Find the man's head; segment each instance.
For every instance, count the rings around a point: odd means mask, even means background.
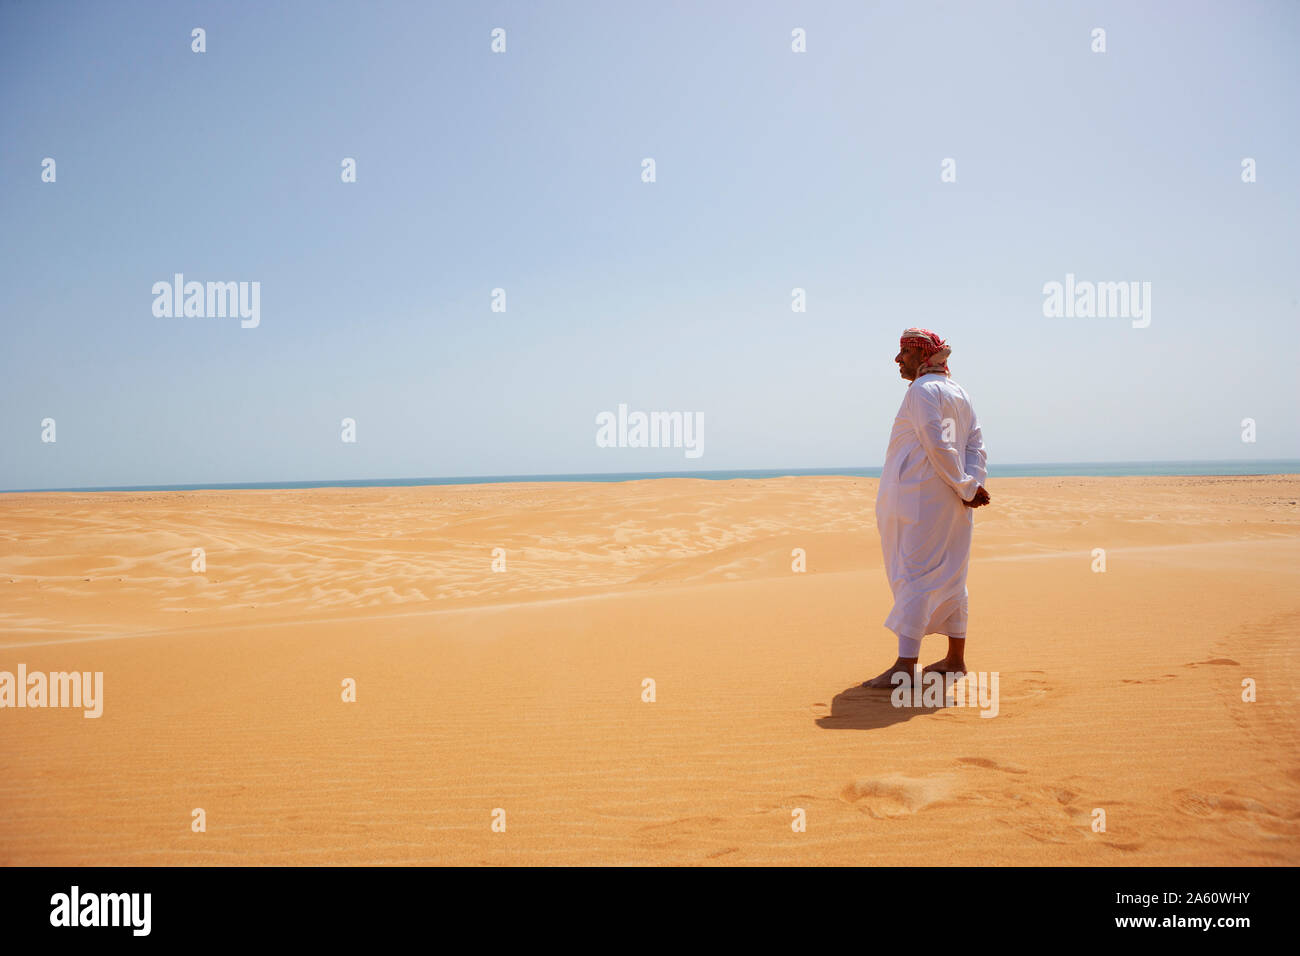
[[[924,351],[918,344],[905,344],[900,347],[899,353],[895,356],[894,361],[898,364],[901,377],[909,381],[915,380],[919,368],[924,360]]]
[[[934,372],[950,374],[946,363],[952,349],[935,332],[918,328],[908,328],[900,338],[900,349],[894,360],[899,366],[901,377],[909,381],[913,381],[922,375]]]

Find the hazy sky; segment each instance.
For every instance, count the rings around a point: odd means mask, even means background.
[[[892,362],[902,328],[922,324],[950,338],[953,376],[973,395],[992,463],[1300,456],[1300,5],[1293,3],[858,3],[3,3],[0,13],[0,488],[344,478],[879,465],[904,387]],[[680,448],[597,448],[595,417],[618,406],[702,414],[704,455],[688,460]],[[242,329],[239,318],[155,317],[153,285],[180,272],[189,280],[260,282],[260,325]],[[1043,285],[1075,280],[1150,282],[1149,327],[1122,317],[1045,317]],[[341,419],[356,419],[356,443],[341,441]],[[357,182],[341,182],[343,158],[356,159]],[[206,53],[191,51],[193,27],[206,29]],[[806,289],[807,312],[791,311],[793,288]],[[493,288],[506,289],[506,312],[491,311]],[[1257,182],[1242,182],[1242,159],[1255,159]],[[1241,441],[1245,417],[1256,419],[1257,442]],[[791,51],[793,29],[806,30],[806,53]],[[55,419],[57,442],[41,441],[44,418]],[[506,52],[490,50],[495,27],[506,30]],[[940,181],[944,159],[955,159],[956,182]],[[55,159],[56,182],[41,181],[44,158]],[[655,160],[655,183],[641,181],[644,158]],[[1105,28],[1105,53],[1092,52],[1095,27]]]

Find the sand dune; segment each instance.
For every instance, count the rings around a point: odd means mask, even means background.
[[[104,716],[88,720],[76,709],[0,709],[0,864],[452,863],[463,864],[1294,864],[1300,861],[1300,745],[1296,744],[1300,559],[1300,477],[1256,478],[1036,478],[993,481],[994,505],[976,513],[969,666],[1000,673],[999,715],[985,720],[976,708],[904,709],[856,686],[893,660],[893,641],[881,625],[890,605],[872,514],[876,482],[854,477],[202,492],[14,494],[0,497],[0,670],[104,672]],[[356,680],[357,703],[340,700],[342,679]],[[207,832],[191,832],[191,810],[202,807]],[[1242,702],[1242,679],[1256,681],[1258,700]],[[191,571],[193,548],[205,549],[206,572]],[[1092,572],[1094,548],[1105,548],[1106,573]],[[806,552],[806,573],[791,571],[793,549]],[[506,832],[492,832],[493,809],[506,811]],[[940,656],[943,638],[928,638],[924,655]],[[655,702],[641,700],[644,679],[655,680]],[[505,549],[506,571],[492,571],[495,548]],[[806,833],[791,830],[794,810],[805,812]],[[1094,810],[1105,810],[1106,832],[1093,832]]]

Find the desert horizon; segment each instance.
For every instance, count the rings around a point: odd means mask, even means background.
[[[697,478],[710,480],[761,479],[788,477],[819,477],[880,478],[882,465],[873,466],[703,469],[674,471],[629,471],[528,474],[379,477],[342,477],[301,479],[170,482],[0,489],[0,494],[192,491],[277,490],[446,486],[487,484],[578,483],[617,483],[674,478]],[[1023,462],[989,465],[991,478],[1052,477],[1255,477],[1300,474],[1300,459],[1239,458],[1235,459],[1189,459],[1069,462]]]

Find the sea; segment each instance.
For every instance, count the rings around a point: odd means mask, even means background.
[[[619,482],[674,478],[693,478],[714,480],[757,479],[793,476],[843,476],[877,478],[881,476],[881,467],[832,467],[828,468],[553,474],[393,478],[334,479],[324,480],[244,482],[8,489],[0,493],[36,492],[167,491],[324,488],[329,487],[386,487],[534,482]],[[989,478],[1089,476],[1247,476],[1300,474],[1300,459],[1229,461],[1195,460],[1185,461],[1023,464],[992,464],[989,469]]]

